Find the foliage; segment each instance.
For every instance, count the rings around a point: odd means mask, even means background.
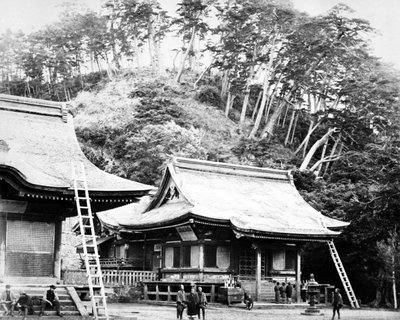
[[[128,138],[124,146],[127,151],[124,157],[129,165],[124,169],[127,177],[136,179],[145,183],[151,184],[158,183],[166,162],[172,155],[203,159],[206,159],[206,150],[201,146],[202,132],[194,128],[186,129],[181,127],[173,122],[170,122],[164,125],[146,125],[139,133]]]
[[[200,102],[208,104],[213,106],[218,107],[221,105],[221,99],[218,91],[216,87],[210,86],[201,86],[197,91],[195,98],[197,100]]]
[[[252,139],[242,138],[238,144],[238,145],[233,148],[232,151],[239,159],[241,163],[246,164],[250,164],[255,165],[261,167],[269,167],[279,169],[287,169],[290,165],[290,161],[293,156],[292,152],[288,149],[278,144],[278,145],[266,140],[258,140]]]

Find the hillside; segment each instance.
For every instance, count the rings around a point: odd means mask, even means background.
[[[218,100],[211,94],[213,87],[209,85],[195,89],[189,84],[178,85],[169,77],[153,77],[146,72],[123,74],[111,81],[99,84],[95,90],[80,92],[71,104],[77,135],[83,150],[89,159],[99,167],[114,174],[144,183],[156,184],[169,157],[175,155],[215,161],[263,165],[251,157],[241,157],[234,149],[242,148],[243,136],[236,123],[225,117]],[[208,100],[203,103],[198,100]]]

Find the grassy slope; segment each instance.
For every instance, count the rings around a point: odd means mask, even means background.
[[[164,78],[153,78],[151,74],[129,74],[122,75],[110,82],[104,84],[97,91],[89,92],[81,92],[73,102],[73,109],[75,126],[82,148],[89,159],[104,170],[142,182],[151,183],[156,183],[162,169],[160,167],[155,178],[140,172],[140,166],[147,166],[138,164],[139,158],[147,157],[135,149],[135,142],[142,138],[148,139],[143,143],[149,144],[149,149],[157,143],[151,136],[156,140],[156,133],[163,130],[168,134],[172,129],[175,138],[179,140],[179,135],[185,135],[184,146],[174,150],[174,146],[165,146],[158,148],[156,152],[161,154],[161,160],[167,160],[171,155],[194,156],[211,160],[235,162],[239,161],[231,154],[231,148],[238,143],[240,136],[237,132],[237,125],[225,117],[222,111],[215,107],[195,101],[196,91],[189,85],[175,85],[172,79]],[[172,116],[173,124],[169,121],[163,121],[162,108],[168,109],[168,104],[172,104],[173,108],[179,111],[177,116]],[[143,106],[147,101],[156,101],[156,110],[151,110],[151,114],[143,116]],[[187,148],[187,139],[197,138],[196,143],[189,142],[191,148]],[[193,152],[193,144],[196,149],[201,149],[201,153]],[[138,165],[132,169],[130,162]]]

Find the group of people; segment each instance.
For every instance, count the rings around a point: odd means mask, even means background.
[[[28,314],[33,315],[34,313],[33,306],[33,302],[30,296],[26,292],[21,291],[17,299],[17,295],[11,290],[11,285],[5,285],[5,291],[1,295],[0,300],[0,304],[4,311],[4,315],[14,316],[14,312],[17,311],[21,315],[23,315],[23,320],[25,320]],[[60,310],[60,305],[59,298],[56,292],[55,293],[56,286],[50,285],[49,289],[45,291],[42,297],[41,302],[41,307],[39,317],[43,315],[46,308],[50,307],[55,309],[58,316],[62,317]]]
[[[288,304],[292,303],[292,297],[294,296],[293,294],[295,290],[295,285],[292,285],[289,281],[287,284],[283,282],[283,283],[276,282],[274,289],[275,295],[275,302],[278,303],[288,303]]]
[[[275,302],[278,303],[291,303],[292,301],[292,297],[294,296],[295,286],[290,283],[289,281],[286,285],[286,283],[282,283],[276,282],[274,289],[275,295]],[[332,299],[333,313],[332,320],[334,319],[336,314],[338,315],[338,319],[340,319],[340,310],[343,306],[343,301],[342,297],[340,293],[340,289],[336,288],[332,294]]]
[[[195,286],[192,286],[190,293],[187,296],[184,290],[184,286],[180,284],[180,288],[177,294],[176,304],[177,312],[177,319],[182,319],[184,309],[187,308],[187,312],[189,319],[194,319],[192,318],[198,317],[200,320],[202,314],[203,320],[205,320],[205,310],[207,303],[207,299],[205,294],[202,290],[202,287],[198,287],[196,292]]]

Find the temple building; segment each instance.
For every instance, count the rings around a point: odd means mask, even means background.
[[[167,167],[156,195],[148,202],[143,201],[98,213],[98,217],[103,226],[109,230],[110,234],[117,233],[121,250],[120,256],[138,262],[133,267],[139,270],[158,270],[161,281],[190,281],[208,283],[224,283],[227,279],[238,276],[243,285],[259,299],[264,300],[264,292],[271,292],[274,282],[283,281],[295,283],[300,289],[301,271],[301,246],[310,241],[326,241],[335,238],[348,223],[326,217],[309,205],[300,195],[294,185],[290,171],[254,167],[181,158],[175,158]]]
[[[75,133],[71,115],[67,111],[65,104],[56,102],[5,95],[0,95],[0,281],[13,283],[16,278],[32,278],[60,279],[61,262],[60,253],[63,220],[76,215],[71,164],[78,166],[83,163],[86,173],[93,211],[102,211],[136,201],[151,190],[151,186],[138,183],[109,174],[97,168],[85,157],[79,146]]]

